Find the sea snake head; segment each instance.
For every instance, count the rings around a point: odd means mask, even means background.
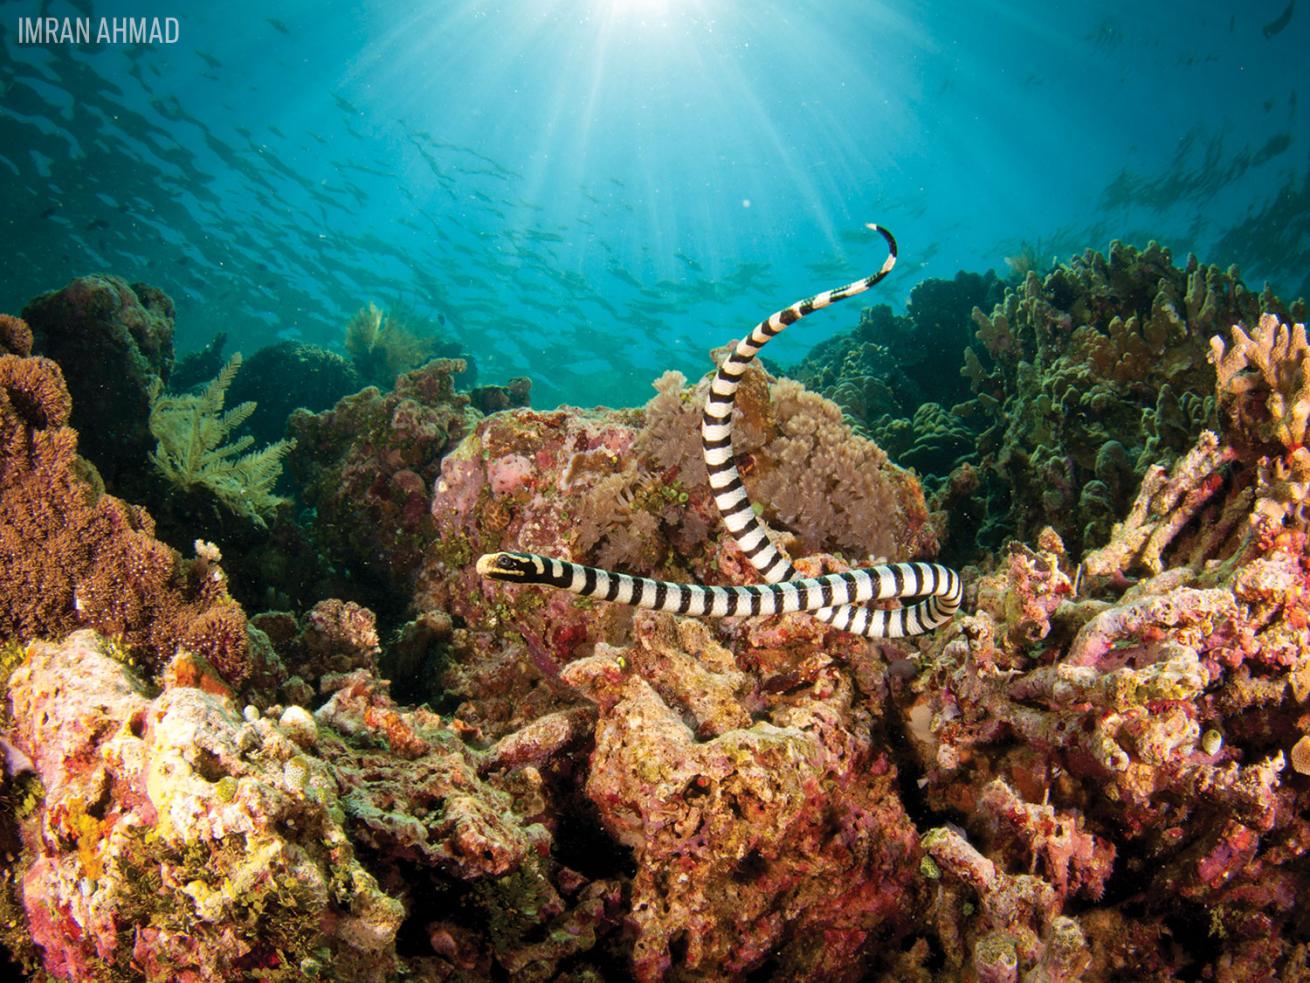
[[[529,554],[510,552],[499,552],[483,555],[477,560],[476,569],[480,576],[509,581],[526,581],[540,579],[545,573],[545,566],[541,557]]]

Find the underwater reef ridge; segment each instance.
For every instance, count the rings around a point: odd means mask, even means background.
[[[973,552],[962,611],[930,636],[868,641],[801,613],[705,620],[477,576],[478,554],[516,548],[707,586],[757,583],[758,574],[718,517],[697,432],[709,381],[664,374],[644,408],[531,410],[521,381],[479,409],[455,384],[460,361],[442,358],[289,421],[294,503],[279,512],[342,586],[356,577],[393,603],[378,613],[348,596],[321,596],[298,612],[238,605],[224,565],[242,542],[196,542],[191,560],[158,539],[148,510],[110,493],[78,449],[97,421],[78,417],[72,364],[32,349],[59,329],[0,317],[0,739],[0,842],[11,859],[0,885],[0,938],[14,964],[35,977],[74,980],[744,980],[928,981],[1294,979],[1309,974],[1310,839],[1310,343],[1287,308],[1239,289],[1227,273],[1121,247],[1013,288],[978,328],[968,383],[998,414],[983,432],[993,462],[1006,446],[1016,495],[1052,491],[1001,549]],[[737,392],[736,461],[759,517],[806,577],[848,570],[878,559],[932,558],[957,521],[829,399],[752,365]],[[1051,481],[1010,413],[1029,402],[1116,399],[1120,387],[1157,408],[1116,480],[1132,486],[1078,512],[1083,492]],[[1105,440],[1093,413],[1055,434],[1087,487]],[[941,304],[978,303],[995,285],[969,280],[942,294]],[[148,420],[149,400],[130,410],[130,433]]]

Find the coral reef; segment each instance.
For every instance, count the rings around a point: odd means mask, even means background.
[[[955,283],[928,280],[915,289],[905,318],[882,306],[866,309],[857,330],[817,347],[792,373],[837,401],[896,462],[920,471],[943,518],[943,558],[957,561],[1000,546],[1007,536],[1030,541],[1044,526],[1054,527],[1074,553],[1107,537],[1113,522],[1127,510],[1139,482],[1153,465],[1167,468],[1190,447],[1202,429],[1215,427],[1214,370],[1207,364],[1208,338],[1236,324],[1254,326],[1261,313],[1302,316],[1304,308],[1246,289],[1235,270],[1203,265],[1194,257],[1175,267],[1170,251],[1153,242],[1142,250],[1114,241],[1106,256],[1090,249],[1041,278],[1030,268],[1019,284],[1007,288],[995,278],[957,276]],[[941,371],[943,351],[959,368],[972,393]],[[968,524],[947,519],[964,504],[972,513]],[[970,487],[973,503],[960,502],[961,485]],[[976,333],[965,332],[970,307]]]
[[[6,314],[0,314],[0,355],[7,354],[26,356],[31,354],[34,338],[32,331],[24,320]]]
[[[395,380],[395,388],[385,394],[372,387],[340,400],[334,408],[317,414],[297,409],[287,425],[298,444],[288,459],[302,502],[315,510],[311,533],[320,547],[336,562],[346,565],[380,585],[380,594],[403,598],[435,533],[429,506],[443,455],[468,432],[477,413],[468,409],[468,396],[455,392],[453,376],[464,369],[463,361],[438,359]]]
[[[245,360],[229,391],[232,402],[254,401],[257,407],[242,427],[260,443],[270,443],[285,437],[288,416],[297,408],[318,412],[328,409],[342,398],[361,389],[364,385],[351,363],[338,354],[311,344],[287,341],[259,349]]]
[[[859,324],[853,331],[816,345],[811,354],[787,373],[840,405],[843,410],[868,429],[878,443],[886,448],[884,432],[895,420],[908,420],[919,406],[930,403],[949,407],[969,397],[968,386],[951,371],[943,371],[944,363],[949,367],[973,341],[968,326],[969,311],[978,306],[988,307],[1002,300],[1005,284],[991,272],[982,275],[960,272],[953,280],[929,279],[916,284],[910,293],[905,316],[895,315],[885,303],[862,310]]]
[[[1054,499],[1022,511],[1031,542],[1012,542],[970,570],[967,612],[932,637],[868,642],[801,614],[701,620],[476,577],[474,555],[503,548],[530,549],[658,577],[715,585],[758,579],[714,512],[697,430],[705,386],[668,373],[645,408],[625,411],[507,408],[481,418],[452,381],[459,362],[435,362],[318,414],[295,413],[295,467],[320,541],[334,550],[346,585],[373,577],[389,610],[318,597],[308,611],[245,615],[229,596],[217,546],[201,541],[188,562],[155,540],[147,513],[103,493],[76,452],[69,393],[56,363],[30,355],[22,321],[0,321],[0,546],[0,681],[3,685],[0,845],[12,858],[0,888],[0,939],[28,971],[66,979],[505,979],[1050,981],[1299,978],[1310,963],[1310,922],[1298,900],[1310,892],[1310,509],[1310,350],[1303,325],[1256,304],[1227,272],[1173,269],[1164,250],[1115,250],[1027,280],[991,318],[979,316],[971,416],[943,398],[911,420],[902,454],[950,473],[930,513],[917,480],[853,430],[835,403],[753,367],[742,380],[735,428],[741,473],[760,514],[806,576],[934,553],[941,533],[970,538],[996,513],[1003,451],[1016,488],[1066,491],[1033,476],[1038,431],[987,423],[1082,397],[1136,399],[1145,423],[1095,413],[1044,427],[1037,446],[1067,454],[1075,494],[1059,528],[1036,526]]]
[[[1234,270],[1202,265],[1193,256],[1179,269],[1168,250],[1153,242],[1143,251],[1114,241],[1107,256],[1090,250],[1041,279],[1032,273],[988,315],[976,309],[977,339],[985,346],[987,363],[970,348],[964,370],[978,396],[964,412],[985,423],[978,439],[979,462],[997,498],[990,508],[1006,513],[1004,524],[1012,535],[1029,540],[1046,524],[1056,529],[1073,552],[1107,537],[1113,520],[1125,511],[1142,476],[1152,464],[1167,467],[1190,447],[1200,429],[1215,425],[1214,370],[1207,364],[1208,338],[1234,324],[1255,325],[1262,312],[1288,313],[1276,297],[1247,290]]]
[[[489,416],[443,462],[432,511],[438,537],[424,562],[414,600],[416,610],[446,610],[477,631],[498,630],[512,609],[515,631],[548,675],[599,639],[617,637],[632,615],[617,606],[526,588],[491,586],[481,581],[470,563],[477,554],[513,547],[666,579],[707,583],[754,582],[758,577],[733,540],[722,532],[705,470],[697,427],[707,382],[688,387],[680,375],[669,372],[656,383],[657,394],[642,411],[514,411]],[[912,476],[891,464],[876,446],[852,434],[836,406],[787,379],[771,381],[761,370],[751,369],[738,396],[737,448],[752,499],[761,503],[763,517],[797,558],[841,550],[860,562],[871,555],[904,559],[931,554],[936,544],[920,488]],[[500,664],[506,653],[470,649],[446,678],[449,688],[463,695],[483,694],[482,679],[511,718],[552,702],[549,685],[529,699],[524,688],[536,685],[537,677]],[[495,718],[491,700],[479,698],[477,712]]]
[[[425,332],[418,325],[418,317],[402,311],[385,312],[371,303],[356,312],[346,324],[344,340],[345,349],[359,376],[367,384],[390,389],[400,374],[413,370],[434,357],[455,357],[461,354],[458,348],[432,333],[430,324]],[[455,371],[461,375],[471,367],[466,359],[463,366]]]
[[[200,395],[165,395],[157,390],[150,406],[149,427],[159,442],[150,460],[170,483],[186,493],[202,489],[235,513],[262,527],[267,517],[287,500],[274,495],[272,489],[282,472],[282,460],[295,444],[291,441],[281,440],[254,451],[246,451],[255,441],[249,434],[226,442],[257,408],[254,402],[245,402],[223,412],[226,392],[242,364],[241,355],[234,355]]]
[[[0,616],[0,639],[23,640],[59,637],[78,628],[94,628],[119,640],[150,667],[162,668],[180,644],[208,658],[228,681],[240,682],[251,672],[244,613],[227,594],[225,576],[205,548],[194,561],[183,561],[177,553],[153,537],[153,522],[146,511],[103,493],[77,454],[78,435],[67,425],[72,404],[59,367],[47,358],[0,355],[0,567],[5,571]]]
[[[526,377],[516,377],[509,380],[505,386],[491,385],[474,387],[469,393],[471,404],[482,413],[487,414],[507,409],[530,406],[531,380]]]
[[[62,645],[33,644],[9,684],[10,740],[28,758],[44,789],[43,803],[22,823],[21,893],[29,929],[47,973],[66,979],[128,978],[135,973],[151,979],[300,979],[317,977],[384,980],[395,973],[394,939],[405,911],[360,864],[345,832],[336,780],[322,760],[304,750],[315,741],[315,720],[301,708],[289,708],[279,719],[239,710],[230,697],[182,682],[151,698],[141,680],[108,653],[103,638],[84,630],[70,635]]]
[[[1169,470],[1151,469],[1127,520],[1115,526],[1111,542],[1084,557],[1078,593],[1060,537],[1046,530],[1037,551],[1014,547],[1005,566],[977,583],[977,613],[962,620],[958,637],[938,639],[917,678],[894,686],[924,774],[923,793],[932,810],[961,818],[968,829],[942,825],[924,834],[924,846],[942,883],[934,903],[938,934],[951,961],[987,979],[1168,978],[1220,965],[1227,979],[1286,978],[1303,960],[1304,919],[1293,900],[1310,886],[1301,858],[1310,833],[1304,821],[1310,786],[1286,766],[1310,724],[1310,633],[1307,612],[1305,485],[1269,482],[1270,473],[1296,467],[1306,405],[1304,329],[1265,315],[1252,335],[1235,326],[1233,347],[1213,339],[1223,439],[1209,431]],[[1191,922],[1209,930],[1208,946],[1170,947],[1171,926]],[[961,912],[976,902],[983,917],[965,920]]]
[[[319,602],[299,619],[292,612],[268,611],[252,616],[250,625],[264,634],[277,653],[286,675],[282,690],[289,702],[306,704],[311,701],[321,680],[328,675],[343,674],[360,668],[376,675],[381,648],[373,612],[352,602],[330,598]]]
[[[174,392],[186,392],[214,378],[224,366],[223,350],[227,342],[227,334],[219,331],[205,347],[178,358],[168,380],[170,390]]]
[[[608,833],[633,850],[638,870],[631,883],[630,918],[636,932],[631,965],[638,980],[738,977],[766,966],[774,979],[859,979],[859,955],[901,934],[912,911],[917,868],[914,831],[895,794],[895,770],[868,730],[867,711],[849,676],[829,669],[794,699],[778,700],[762,719],[749,711],[752,682],[704,625],[644,612],[638,615],[633,645],[620,650],[601,644],[594,656],[568,664],[561,676],[597,703],[599,714],[586,788]]]
[[[82,433],[81,452],[96,465],[110,489],[135,499],[141,497],[135,476],[145,469],[146,458],[156,444],[146,424],[152,392],[169,378],[173,362],[173,303],[163,292],[144,284],[130,284],[115,276],[97,275],[76,278],[61,290],[36,297],[22,312],[35,337],[34,351],[58,362],[70,384],[74,405],[72,426]]]

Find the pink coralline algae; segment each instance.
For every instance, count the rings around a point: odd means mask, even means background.
[[[439,539],[427,555],[413,603],[419,610],[439,608],[465,620],[476,655],[461,659],[447,681],[460,694],[493,696],[508,689],[504,673],[493,673],[493,693],[480,689],[478,668],[499,658],[486,644],[507,628],[522,639],[522,650],[549,677],[600,639],[622,637],[632,614],[622,608],[572,596],[483,582],[471,565],[477,554],[510,548],[570,557],[577,561],[667,579],[707,583],[749,583],[758,578],[745,556],[721,529],[701,454],[698,423],[707,383],[689,388],[672,372],[657,382],[657,394],[642,411],[513,411],[488,417],[444,461],[431,510]],[[844,553],[857,564],[870,556],[914,557],[932,554],[937,544],[922,493],[914,476],[892,465],[875,445],[852,434],[835,405],[786,380],[770,382],[763,372],[751,369],[740,392],[739,452],[744,473],[763,503],[763,521],[789,530],[785,538],[796,557]],[[815,560],[842,570],[841,559]]]
[[[110,654],[102,638],[83,630],[59,645],[33,644],[9,683],[10,738],[40,779],[45,798],[23,824],[22,902],[33,941],[49,974],[66,979],[126,978],[133,973],[152,979],[302,978],[326,973],[363,980],[389,978],[394,964],[394,938],[404,910],[358,862],[343,826],[336,781],[321,760],[307,753],[278,723],[251,708],[243,715],[228,698],[188,686],[169,687],[153,698],[144,683]]]
[[[765,720],[752,719],[752,681],[702,625],[664,615],[641,614],[635,644],[622,650],[601,645],[595,655],[569,664],[562,676],[598,704],[599,715],[586,790],[609,834],[633,850],[638,870],[632,882],[629,918],[636,931],[631,963],[637,979],[736,977],[769,962],[777,979],[859,979],[858,954],[899,935],[912,911],[917,867],[916,834],[895,793],[895,767],[858,721],[867,722],[864,699],[845,674],[831,669],[791,699],[773,701]]]
[[[354,565],[392,589],[406,590],[433,532],[429,504],[441,457],[469,430],[469,397],[455,391],[452,376],[465,368],[462,360],[436,359],[421,368],[401,375],[388,394],[371,387],[341,400],[334,408],[317,414],[297,410],[291,417],[287,427],[298,443],[288,462],[301,485],[304,501],[317,510],[312,532],[320,546],[337,562]]]

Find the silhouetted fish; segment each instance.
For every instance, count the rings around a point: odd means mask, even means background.
[[[1290,0],[1284,11],[1274,20],[1264,25],[1262,29],[1263,34],[1266,39],[1270,39],[1283,31],[1289,24],[1293,16],[1295,5],[1295,0]]]
[[[290,35],[291,33],[290,29],[282,22],[274,18],[269,17],[264,19],[276,30],[285,35]]]

